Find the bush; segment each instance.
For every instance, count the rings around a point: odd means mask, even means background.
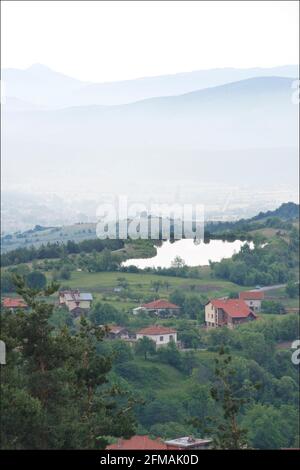
[[[277,301],[267,300],[263,300],[262,303],[262,310],[264,313],[275,314],[283,314],[285,313],[285,309],[283,305],[279,302]]]
[[[41,290],[41,289],[45,288],[46,284],[46,278],[44,274],[38,271],[33,271],[26,276],[26,282],[29,288]]]

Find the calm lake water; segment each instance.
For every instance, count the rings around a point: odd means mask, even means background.
[[[187,266],[203,266],[209,264],[209,260],[214,261],[219,261],[223,258],[230,258],[235,253],[239,252],[242,245],[246,243],[246,242],[238,240],[230,242],[219,240],[211,240],[210,243],[206,244],[202,242],[199,244],[194,244],[193,240],[189,239],[183,239],[171,244],[169,241],[163,242],[162,247],[157,247],[157,252],[156,257],[139,259],[129,259],[122,263],[125,266],[133,265],[142,269],[148,267],[156,267],[166,268],[171,267],[172,262],[176,256],[181,257]],[[252,243],[250,243],[250,247],[252,247]]]

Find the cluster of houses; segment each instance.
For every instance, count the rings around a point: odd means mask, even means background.
[[[218,299],[211,299],[205,306],[205,323],[208,328],[225,326],[232,328],[242,323],[255,320],[257,319],[257,313],[261,311],[261,303],[264,298],[264,292],[256,290],[257,291],[248,291],[240,292],[238,299],[230,299],[226,298]]]
[[[224,298],[220,299],[211,299],[205,306],[205,324],[207,328],[213,328],[226,326],[231,329],[240,324],[257,319],[257,314],[261,309],[261,303],[264,298],[264,292],[258,291],[253,291],[241,292],[238,299],[233,299]],[[132,343],[146,336],[154,342],[157,348],[168,344],[172,341],[180,348],[180,343],[177,338],[177,331],[173,328],[157,325],[149,326],[140,330],[135,334],[130,334],[125,327],[113,325],[109,327],[108,339],[121,339]],[[180,307],[165,300],[161,299],[140,306],[132,311],[135,315],[142,311],[148,313],[152,316],[154,315],[159,318],[164,318],[176,315],[180,312]]]
[[[237,325],[245,322],[254,320],[257,318],[257,314],[261,309],[261,303],[264,298],[264,292],[260,290],[255,290],[253,291],[245,291],[239,293],[239,298],[235,299],[224,298],[218,299],[211,299],[205,306],[205,323],[208,328],[226,326],[232,328]],[[178,317],[180,313],[180,307],[165,300],[159,299],[151,302],[143,304],[139,307],[133,309],[133,314],[136,315],[142,312],[146,313],[153,317],[163,318]]]
[[[264,298],[264,292],[260,290],[240,292],[239,297],[235,299],[225,298],[212,299],[205,304],[205,324],[207,328],[221,327],[225,326],[232,328],[240,324],[257,319],[257,314],[261,309],[261,303]],[[134,335],[130,334],[125,327],[113,325],[109,327],[108,339],[121,339],[129,341],[137,341],[145,336],[153,340],[157,347],[166,345],[173,340],[178,345],[177,332],[175,329],[157,325],[150,326],[142,329]],[[78,290],[64,290],[59,292],[59,306],[65,306],[74,317],[84,315],[90,310],[93,299],[92,293],[83,293]],[[163,299],[159,299],[148,303],[142,304],[140,307],[133,309],[133,314],[137,315],[142,312],[147,313],[150,317],[161,318],[179,317],[181,307]],[[2,300],[2,307],[12,310],[29,308],[21,298],[11,298],[7,297]]]
[[[181,346],[177,338],[177,330],[168,327],[156,325],[150,326],[142,329],[133,334],[130,334],[127,328],[113,325],[108,325],[108,331],[107,338],[113,340],[117,339],[121,339],[132,344],[140,339],[147,337],[152,340],[155,344],[156,348],[164,346],[173,341],[177,346]]]

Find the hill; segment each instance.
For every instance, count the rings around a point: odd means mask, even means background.
[[[261,76],[298,77],[298,69],[296,65],[291,65],[269,68],[251,68],[247,69],[225,68],[195,71],[161,76],[147,77],[129,80],[101,83],[90,83],[66,76],[40,64],[35,64],[25,70],[15,69],[2,69],[2,79],[5,83],[6,95],[36,104],[52,107],[71,106],[104,105],[118,105],[160,96],[167,96],[178,95],[201,89],[222,85],[231,82]]]
[[[54,244],[56,243],[65,244],[70,240],[78,243],[84,240],[93,240],[97,238],[96,233],[96,223],[79,223],[70,225],[52,227],[45,227],[38,225],[31,229],[22,232],[18,232],[7,234],[1,237],[1,252],[3,253],[22,248],[28,248],[32,246],[38,247],[49,243]],[[288,224],[299,221],[299,205],[291,202],[283,204],[273,211],[261,212],[257,215],[251,218],[228,222],[216,221],[211,221],[207,220],[205,224],[205,231],[208,236],[218,236],[222,233],[236,234],[237,236],[251,234],[253,230],[262,229],[272,227],[276,233],[276,228],[288,227]],[[272,222],[273,216],[279,219]],[[144,257],[141,252],[139,257]]]
[[[154,186],[178,185],[178,175],[184,175],[184,186],[205,184],[226,186],[233,185],[254,185],[263,189],[285,184],[292,189],[298,185],[296,170],[298,162],[297,139],[298,132],[297,123],[298,108],[291,101],[292,78],[264,77],[241,81],[177,96],[150,99],[121,106],[97,106],[75,107],[54,111],[3,112],[4,119],[2,161],[7,186],[23,187],[24,177],[27,184],[42,184],[44,189],[59,192],[65,191],[65,175],[72,173],[72,177],[68,182],[68,188],[82,192],[101,187],[100,192],[124,191],[129,195],[137,197],[138,188],[148,188],[152,195]],[[281,168],[285,168],[284,176]]]
[[[255,216],[250,219],[254,221],[256,220],[260,220],[265,219],[271,217],[278,217],[284,220],[291,220],[297,218],[299,219],[299,204],[296,204],[292,202],[287,202],[289,203],[284,203],[278,208],[272,211],[262,212],[261,212],[256,216]]]

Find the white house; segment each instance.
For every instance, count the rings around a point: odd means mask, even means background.
[[[138,340],[146,336],[147,337],[155,342],[156,347],[164,346],[173,341],[177,344],[177,331],[171,328],[160,326],[152,326],[141,329],[136,335],[136,339]]]
[[[259,312],[261,309],[261,303],[264,298],[264,291],[260,291],[256,290],[258,291],[244,291],[239,293],[239,297],[242,301],[243,299],[247,305],[255,312]]]

